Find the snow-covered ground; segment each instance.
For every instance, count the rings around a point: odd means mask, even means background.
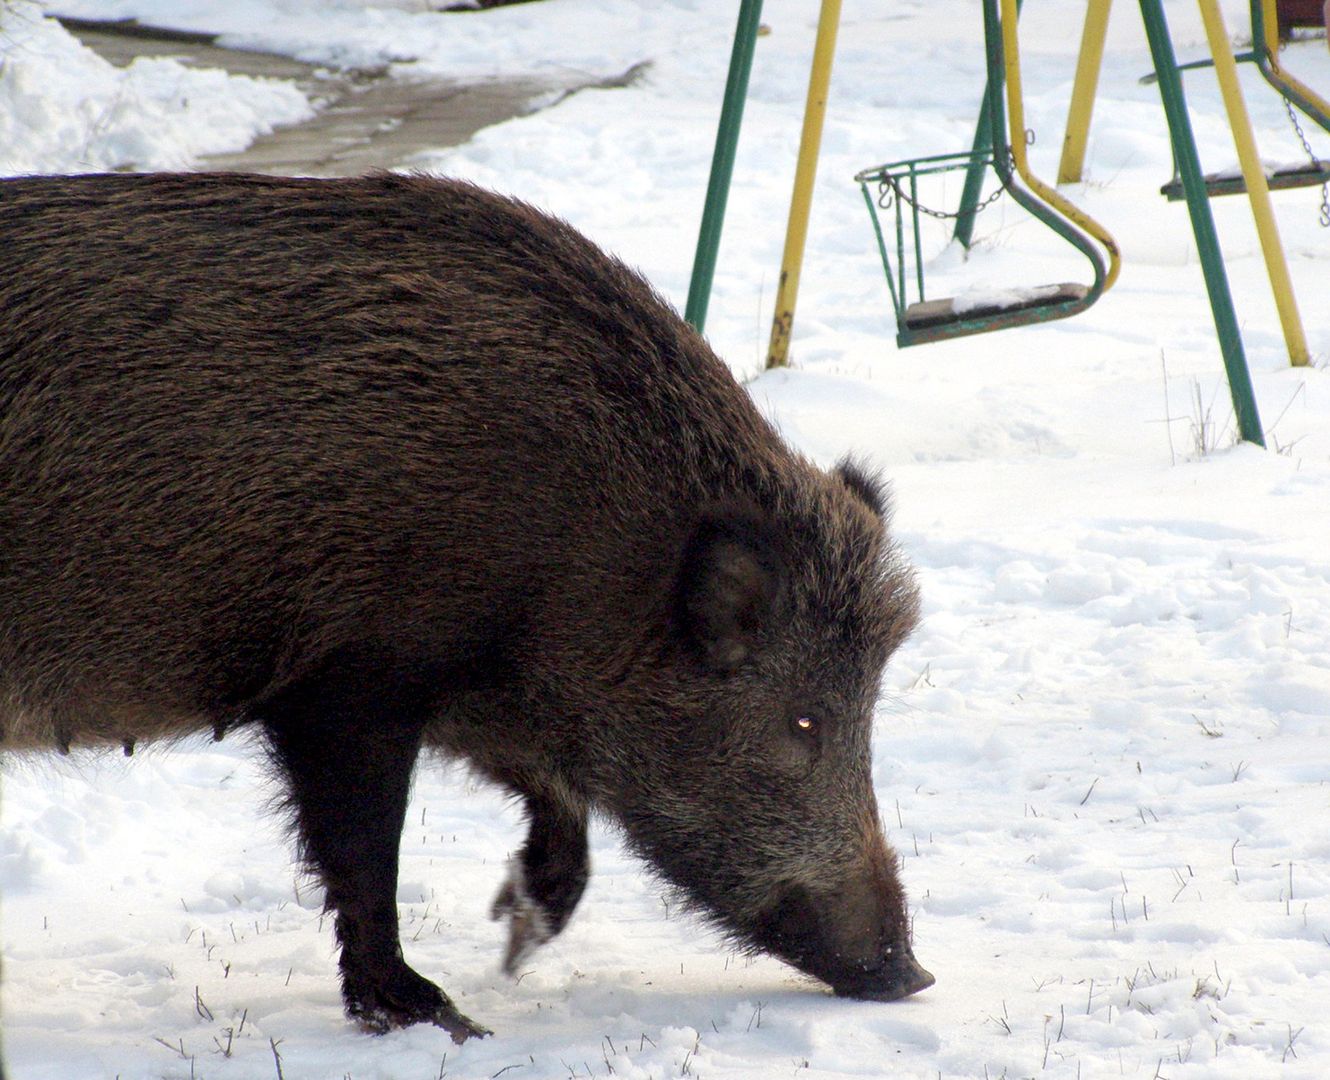
[[[193,70],[172,59],[139,58],[122,70],[94,55],[26,0],[6,0],[0,15],[0,175],[93,171],[132,167],[138,169],[187,169],[203,154],[243,150],[258,135],[314,115],[308,97],[292,83],[231,75],[219,70]]]
[[[235,742],[105,759],[7,764],[0,852],[4,942],[4,1039],[12,1079],[571,1077],[1317,1077],[1330,1075],[1330,319],[1330,230],[1318,227],[1318,190],[1276,193],[1276,213],[1315,364],[1290,368],[1246,201],[1213,202],[1270,451],[1236,446],[1220,356],[1185,210],[1157,194],[1171,170],[1168,139],[1136,5],[1114,10],[1084,183],[1064,190],[1114,232],[1126,257],[1120,283],[1075,320],[899,351],[870,223],[852,174],[877,162],[968,147],[983,75],[980,17],[972,0],[846,0],[789,371],[761,375],[818,5],[811,0],[767,0],[708,325],[710,339],[793,443],[824,463],[852,450],[883,466],[896,485],[898,534],[921,572],[926,618],[893,662],[875,736],[878,795],[913,903],[916,951],[938,985],[891,1005],[836,1000],[774,961],[736,957],[665,903],[608,830],[595,834],[593,884],[571,925],[514,985],[497,972],[504,931],[484,916],[520,832],[516,812],[457,770],[421,768],[403,846],[400,909],[407,958],[498,1034],[459,1048],[433,1028],[366,1038],[341,1018],[331,937],[312,885],[294,876],[256,748]],[[60,11],[227,32],[227,41],[329,63],[373,63],[468,78],[570,70],[608,76],[649,60],[647,76],[627,89],[583,91],[542,112],[483,131],[470,144],[398,164],[473,178],[551,208],[636,265],[682,308],[738,2],[710,0],[554,0],[459,16],[340,0],[67,0]],[[154,64],[116,74],[13,0],[0,16],[0,162],[8,172],[189,165],[308,108],[293,88]],[[1084,264],[1004,199],[982,216],[969,260],[946,248],[942,224],[926,233],[932,296],[1084,279]],[[1055,174],[1084,3],[1038,0],[1022,16],[1034,169]],[[1282,163],[1302,154],[1279,100],[1244,67],[1243,82],[1264,157]],[[1212,77],[1202,71],[1186,82],[1207,169],[1236,160]],[[1285,65],[1330,95],[1330,55],[1323,38],[1289,48]],[[1196,7],[1166,4],[1181,59],[1205,52]],[[1231,33],[1246,34],[1246,2],[1224,0]],[[1305,122],[1313,147],[1330,157],[1330,136]]]

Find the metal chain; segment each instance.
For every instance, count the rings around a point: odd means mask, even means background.
[[[967,212],[960,210],[952,212],[933,209],[925,206],[909,197],[902,189],[898,177],[887,175],[879,183],[879,194],[878,206],[887,210],[892,204],[893,195],[903,203],[928,216],[942,220],[958,219]],[[1003,193],[1005,189],[1000,185],[985,199],[976,205],[971,214],[976,215],[994,203]]]
[[[968,212],[961,210],[951,212],[932,209],[910,198],[901,188],[899,178],[888,173],[879,182],[879,194],[878,205],[885,210],[891,207],[893,194],[903,203],[928,216],[941,220],[959,219]],[[1005,185],[1000,184],[983,201],[978,203],[969,214],[975,216],[997,201],[1006,190]],[[1014,167],[1014,155],[1008,147],[1006,153],[1006,161],[1009,169]],[[1034,145],[1034,129],[1027,129],[1025,136],[1028,145]]]
[[[1290,100],[1286,97],[1282,99],[1290,121],[1308,157],[1313,168],[1319,168],[1322,164],[1314,152],[1298,120]],[[1322,227],[1330,228],[1330,182],[1322,182],[1321,187],[1321,201],[1319,217],[1319,221]]]

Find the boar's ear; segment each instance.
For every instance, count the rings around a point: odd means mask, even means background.
[[[889,510],[889,500],[885,483],[876,470],[851,457],[847,457],[836,465],[834,473],[845,485],[857,497],[880,518],[886,520]]]
[[[715,671],[730,672],[744,665],[783,614],[787,585],[787,562],[771,521],[757,511],[738,508],[719,508],[702,518],[686,548],[681,571],[679,612],[686,636]]]

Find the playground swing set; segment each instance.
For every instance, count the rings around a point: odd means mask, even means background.
[[[987,78],[974,140],[970,151],[907,159],[863,170],[856,177],[869,209],[897,323],[897,344],[902,347],[1068,317],[1089,308],[1116,280],[1121,262],[1117,245],[1103,227],[1032,173],[1028,161],[1017,28],[1020,0],[982,0]],[[1198,0],[1211,56],[1179,66],[1160,0],[1138,0],[1155,70],[1145,81],[1158,81],[1173,150],[1175,174],[1160,193],[1187,203],[1241,438],[1265,445],[1209,201],[1211,197],[1245,192],[1249,197],[1291,364],[1307,364],[1310,358],[1270,202],[1269,189],[1321,186],[1321,225],[1330,226],[1330,161],[1317,159],[1293,109],[1330,132],[1330,104],[1281,67],[1276,33],[1283,11],[1274,0],[1250,0],[1252,49],[1235,57],[1216,0]],[[955,220],[953,238],[968,250],[977,213],[1003,193],[1086,257],[1088,282],[1061,282],[937,299],[926,295],[920,215]],[[841,0],[822,1],[767,367],[786,364]],[[743,0],[685,316],[699,331],[703,326],[762,0]],[[1059,184],[1079,182],[1112,0],[1088,0],[1058,177]],[[1265,174],[1236,75],[1239,62],[1251,62],[1281,96],[1309,161]],[[1182,88],[1181,71],[1214,67],[1242,170],[1203,176]],[[921,201],[921,187],[950,173],[965,174],[956,211],[931,209]],[[998,186],[980,201],[989,169]]]

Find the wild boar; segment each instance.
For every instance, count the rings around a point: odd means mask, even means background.
[[[847,995],[892,1000],[934,982],[914,959],[896,858],[884,840],[870,778],[870,727],[885,663],[916,622],[916,585],[887,533],[883,487],[851,461],[825,472],[788,449],[710,349],[640,277],[556,218],[462,182],[390,175],[341,180],[170,174],[29,178],[0,181],[0,745],[12,752],[114,746],[250,727],[261,735],[285,784],[301,858],[327,889],[348,1015],[372,1033],[424,1020],[462,1040],[486,1032],[402,959],[395,901],[399,841],[413,767],[423,748],[453,756],[523,800],[530,830],[493,910],[511,923],[506,968],[564,927],[588,880],[587,813],[606,814],[651,867],[742,946],[771,953]]]

